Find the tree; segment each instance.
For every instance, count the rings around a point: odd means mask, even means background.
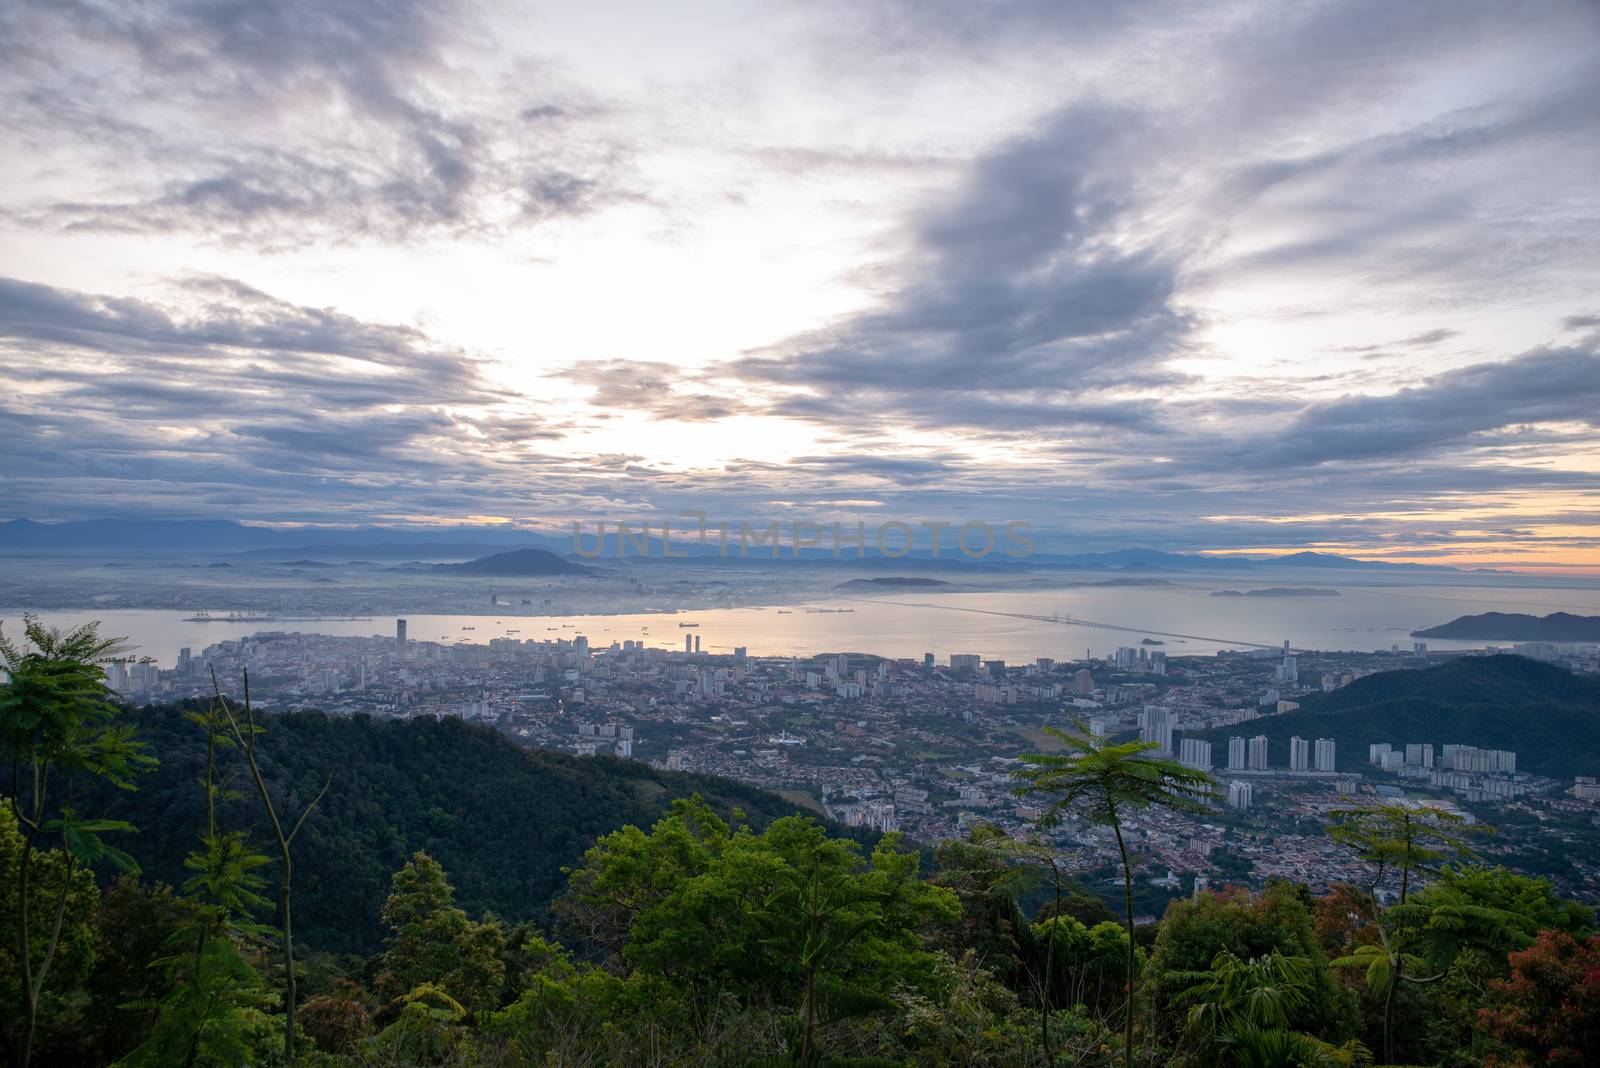
[[[47,981],[37,987],[39,1021],[31,1052],[41,1059],[59,1058],[72,1049],[74,1036],[95,1023],[82,1012],[83,988],[99,970],[94,919],[98,897],[91,872],[78,865],[68,875],[69,857],[61,848],[35,850],[32,860],[36,885],[66,887],[64,910],[34,909],[29,916],[29,943],[34,947],[35,963],[54,936],[54,960]],[[0,953],[0,1023],[14,1055],[20,1055],[21,1034],[13,1032],[13,1025],[26,1019],[27,1006],[17,939],[9,935],[23,923],[16,892],[25,839],[11,821],[0,819],[0,929],[8,933]]]
[[[1460,858],[1472,854],[1468,844],[1472,836],[1493,833],[1493,829],[1485,825],[1468,823],[1467,818],[1458,812],[1427,805],[1421,807],[1381,803],[1342,810],[1334,814],[1329,833],[1334,840],[1350,847],[1363,859],[1373,865],[1374,876],[1368,890],[1375,900],[1378,888],[1387,874],[1398,871],[1400,878],[1399,902],[1406,903],[1413,874],[1437,870],[1443,862],[1453,856]]]
[[[1068,752],[1055,754],[1028,754],[1023,757],[1029,766],[1014,773],[1024,783],[1013,791],[1019,796],[1049,799],[1037,823],[1042,828],[1054,827],[1069,810],[1099,825],[1112,827],[1118,845],[1124,875],[1125,917],[1128,939],[1128,987],[1124,1037],[1124,1061],[1130,1067],[1133,1062],[1133,1029],[1137,981],[1134,966],[1134,942],[1132,869],[1122,831],[1122,818],[1127,811],[1156,807],[1195,812],[1206,811],[1201,799],[1210,796],[1216,784],[1210,775],[1170,760],[1153,759],[1143,754],[1158,747],[1154,743],[1134,742],[1112,745],[1079,722],[1075,734],[1046,726],[1044,730],[1063,744]]]
[[[1358,856],[1373,866],[1373,877],[1367,889],[1376,914],[1378,907],[1378,889],[1387,874],[1398,871],[1400,878],[1399,905],[1406,908],[1412,873],[1435,871],[1451,856],[1463,858],[1472,854],[1467,843],[1471,835],[1492,833],[1492,828],[1468,823],[1462,814],[1436,807],[1383,803],[1352,808],[1335,814],[1329,836],[1354,849]],[[1333,961],[1336,966],[1361,967],[1367,974],[1369,987],[1383,990],[1382,1041],[1384,1061],[1393,1060],[1392,1020],[1395,994],[1406,977],[1405,966],[1417,960],[1407,944],[1419,930],[1428,927],[1427,909],[1420,914],[1405,910],[1377,926],[1379,944],[1358,946],[1349,956]],[[1434,982],[1441,974],[1414,982]]]
[[[1023,842],[1010,837],[994,825],[980,822],[970,828],[967,839],[942,842],[936,854],[942,866],[940,884],[956,889],[976,936],[963,942],[967,948],[980,941],[990,950],[1003,947],[1007,957],[1004,973],[1013,974],[1021,967],[1029,972],[1038,1006],[1041,1044],[1048,1060],[1053,1058],[1048,1020],[1055,1001],[1056,951],[1065,923],[1052,922],[1043,926],[1045,948],[1041,968],[1033,931],[1023,918],[1016,899],[1021,892],[1047,881],[1053,897],[1047,906],[1053,918],[1062,910],[1064,873],[1054,849],[1038,835]]]
[[[124,822],[90,818],[75,809],[84,780],[102,780],[123,789],[131,789],[133,776],[153,764],[110,698],[102,665],[127,651],[122,639],[100,637],[95,623],[64,631],[43,626],[34,617],[24,616],[24,640],[20,645],[0,634],[0,667],[8,676],[0,691],[0,748],[10,773],[6,803],[24,841],[14,871],[18,981],[25,1017],[16,1048],[16,1062],[25,1068],[31,1057],[40,999],[56,956],[71,897],[76,867],[105,860],[125,870],[138,870],[132,857],[103,840],[103,834],[134,829]],[[34,912],[36,853],[45,837],[59,837],[63,855],[50,921],[41,933]]]
[[[776,820],[759,835],[744,825],[733,832],[697,799],[680,803],[647,833],[630,826],[600,839],[571,878],[568,893],[557,909],[566,930],[606,954],[605,963],[634,990],[668,990],[683,1019],[721,1014],[731,1001],[740,1011],[767,1007],[794,1010],[792,1048],[800,1057],[815,1059],[823,1025],[894,1008],[887,994],[899,987],[926,994],[935,988],[939,957],[928,950],[922,930],[955,922],[961,908],[953,892],[917,879],[918,854],[899,851],[897,835],[887,835],[864,861],[855,842],[831,838],[815,821],[799,816]],[[668,1010],[657,995],[649,1010],[658,1017]]]
[[[1559,930],[1577,937],[1595,930],[1595,910],[1579,903],[1559,898],[1548,879],[1514,873],[1505,868],[1463,864],[1444,867],[1437,874],[1437,878],[1415,896],[1418,901],[1431,906],[1475,906],[1493,909],[1519,917],[1530,932],[1548,929]]]
[[[1241,958],[1226,948],[1217,954],[1208,970],[1185,975],[1194,983],[1183,996],[1192,1003],[1188,1016],[1188,1036],[1204,1045],[1249,1026],[1287,1031],[1309,1001],[1312,961],[1303,957],[1287,956],[1274,952],[1261,957]]]
[[[1501,1044],[1489,1064],[1512,1066],[1592,1064],[1594,1052],[1600,1048],[1600,934],[1580,940],[1560,931],[1543,931],[1533,946],[1509,956],[1510,977],[1491,983],[1489,1004],[1480,1010],[1480,1020]]]
[[[269,819],[279,850],[280,870],[279,904],[281,947],[285,977],[284,1057],[288,1064],[293,1065],[296,1027],[297,987],[293,950],[291,899],[293,869],[291,848],[310,814],[326,794],[333,780],[330,775],[321,790],[304,808],[292,828],[286,831],[262,775],[256,754],[256,738],[265,729],[257,725],[250,701],[248,672],[244,674],[243,689],[245,725],[241,728],[222,694],[213,669],[212,677],[216,701],[226,719],[233,739],[244,751],[256,790]]]
[[[168,976],[151,962],[165,956],[181,930],[195,923],[195,908],[164,884],[143,885],[134,877],[123,873],[108,887],[95,920],[97,932],[95,965],[86,985],[90,1001],[85,1013],[83,1041],[85,1063],[113,1063],[148,1037],[158,1015],[152,1010],[170,991]]]
[[[1163,917],[1150,958],[1152,1017],[1159,1032],[1170,1034],[1187,1025],[1195,993],[1196,976],[1206,973],[1223,955],[1240,961],[1293,960],[1305,962],[1300,976],[1304,996],[1286,1003],[1288,1028],[1327,1039],[1342,1039],[1352,1022],[1348,995],[1339,988],[1316,936],[1310,911],[1297,886],[1275,879],[1259,894],[1236,888],[1172,903]]]
[[[247,1065],[257,1061],[253,1028],[261,1017],[260,976],[238,948],[238,941],[265,933],[250,914],[271,904],[259,893],[265,883],[258,870],[270,861],[252,850],[243,831],[222,831],[217,818],[217,802],[234,796],[217,779],[217,750],[228,745],[221,709],[214,702],[202,712],[186,713],[186,718],[205,730],[206,743],[203,788],[206,815],[199,846],[184,862],[191,874],[182,889],[194,906],[190,918],[169,940],[172,953],[152,963],[166,969],[170,992],[154,1004],[143,1005],[159,1013],[149,1036],[120,1063],[126,1068],[164,1068],[171,1065]]]
[[[504,934],[495,922],[475,922],[453,904],[455,894],[441,865],[425,852],[419,851],[394,875],[391,893],[383,908],[382,921],[390,932],[389,945],[380,959],[375,991],[395,1008],[428,1002],[404,1000],[415,991],[429,984],[472,1012],[497,1008],[506,970],[500,955]]]
[[[340,979],[331,991],[308,998],[302,1014],[302,1022],[306,1032],[323,1051],[341,1054],[351,1054],[361,1041],[374,1033],[370,995],[353,981]]]

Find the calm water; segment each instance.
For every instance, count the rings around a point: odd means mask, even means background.
[[[587,635],[592,647],[630,639],[681,650],[685,634],[699,634],[705,652],[727,652],[743,644],[755,656],[847,651],[911,658],[932,650],[942,662],[954,651],[1013,661],[1103,654],[1120,645],[1136,645],[1145,636],[1160,638],[1170,655],[1205,655],[1251,643],[1279,645],[1288,639],[1296,648],[1369,651],[1412,642],[1407,632],[1441,623],[1460,615],[1494,610],[1543,614],[1557,610],[1600,615],[1600,589],[1473,588],[1445,586],[1340,587],[1340,597],[1216,598],[1212,590],[1278,584],[1235,580],[1189,580],[1175,586],[979,592],[886,591],[871,598],[838,598],[801,606],[723,609],[666,614],[543,617],[523,615],[406,615],[411,639],[484,642],[502,635],[537,640]],[[46,623],[59,626],[101,619],[104,632],[125,636],[164,666],[171,666],[181,646],[198,651],[212,642],[271,629],[343,635],[394,635],[394,616],[362,620],[260,623],[187,623],[178,612],[145,610],[43,613]],[[1122,631],[1049,620],[1057,615],[1133,628]],[[0,616],[9,634],[20,628],[20,609],[3,609]],[[1431,648],[1475,647],[1484,643],[1432,640]],[[1284,584],[1335,587],[1325,579]],[[1161,638],[1160,631],[1192,636]]]

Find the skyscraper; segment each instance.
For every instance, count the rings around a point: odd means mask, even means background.
[[[1253,790],[1252,786],[1249,782],[1236,781],[1229,783],[1228,792],[1228,802],[1229,806],[1241,811],[1248,810],[1251,805]]]
[[[1247,766],[1247,743],[1244,737],[1236,736],[1229,738],[1228,747],[1228,770],[1244,770]]]
[[[1254,770],[1268,770],[1268,738],[1264,735],[1257,735],[1249,741],[1249,769]]]
[[[1290,759],[1289,766],[1291,771],[1305,771],[1310,770],[1310,741],[1293,735],[1290,740]]]
[[[574,651],[576,656],[580,658],[589,656],[589,643],[586,636],[579,635],[574,638]]]
[[[1322,772],[1332,772],[1336,770],[1336,749],[1334,739],[1320,738],[1315,741],[1314,762],[1315,770]]]
[[[1194,738],[1185,738],[1181,740],[1179,761],[1186,766],[1200,771],[1209,771],[1212,766],[1212,747],[1210,741]]]
[[[403,617],[396,620],[396,649],[402,651],[406,648],[407,642],[407,621]]]
[[[691,635],[684,635],[684,651],[686,655],[692,653],[693,649],[693,639]]]
[[[1172,728],[1168,709],[1162,706],[1146,705],[1142,717],[1141,740],[1147,743],[1155,743],[1158,752],[1168,754],[1172,753]]]

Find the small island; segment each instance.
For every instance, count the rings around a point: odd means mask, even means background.
[[[855,579],[839,584],[835,588],[839,590],[873,590],[907,588],[926,588],[951,586],[950,582],[931,578],[910,576],[887,576],[862,579]]]
[[[1272,587],[1242,591],[1229,589],[1212,592],[1209,596],[1220,597],[1337,597],[1342,595],[1337,590],[1325,588]]]
[[[452,573],[496,577],[523,577],[561,575],[592,575],[597,573],[596,569],[574,563],[556,554],[542,549],[528,548],[495,554],[462,563],[434,565],[431,570],[442,573]]]
[[[1540,618],[1530,614],[1489,612],[1461,617],[1441,625],[1411,632],[1412,637],[1466,640],[1506,641],[1589,642],[1600,641],[1600,616],[1582,616],[1559,611]]]

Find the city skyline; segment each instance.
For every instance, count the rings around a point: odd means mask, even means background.
[[[496,7],[419,0],[411,4],[264,5],[248,19],[226,6],[12,7],[0,14],[0,142],[13,164],[0,186],[0,405],[13,461],[0,476],[0,518],[209,517],[272,525],[533,526],[697,511],[736,518],[1020,520],[1073,549],[1278,552],[1309,548],[1372,559],[1574,571],[1599,569],[1600,308],[1592,279],[1600,251],[1599,11],[1587,3],[905,5]]]

